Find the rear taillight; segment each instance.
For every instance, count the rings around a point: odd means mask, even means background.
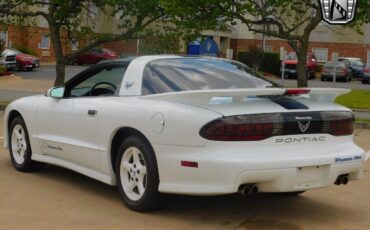
[[[281,130],[282,118],[281,114],[258,114],[254,115],[247,115],[233,116],[221,118],[210,123],[201,129],[200,134],[204,138],[209,140],[222,141],[256,141],[263,140],[272,136],[277,135],[279,130]]]
[[[365,68],[364,67],[363,72],[366,73],[370,72],[370,68]]]
[[[328,133],[335,136],[340,136],[349,135],[353,134],[354,128],[354,117],[353,113],[349,112],[324,112],[326,113],[322,113],[323,127],[323,132]]]
[[[260,141],[275,136],[292,135],[325,133],[337,136],[352,135],[354,128],[354,117],[352,112],[339,111],[328,112],[311,112],[264,114],[241,115],[224,117],[213,121],[204,126],[200,131],[200,136],[206,139],[216,141]]]

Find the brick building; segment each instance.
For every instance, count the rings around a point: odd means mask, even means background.
[[[311,33],[309,50],[315,53],[319,62],[325,62],[330,60],[332,52],[337,52],[341,56],[358,57],[370,65],[370,24],[364,25],[363,30],[364,34],[361,35],[349,28],[344,29],[342,26],[332,26],[323,22]],[[46,22],[43,18],[39,18],[35,26],[24,27],[10,26],[5,30],[0,28],[0,38],[6,40],[7,47],[26,47],[34,51],[39,58],[44,62],[56,61],[48,33],[48,27]],[[247,50],[250,45],[258,46],[262,46],[263,40],[263,36],[249,31],[245,25],[239,23],[230,27],[228,32],[216,31],[205,31],[204,34],[213,36],[214,40],[218,43],[220,56],[225,57],[228,51],[233,50],[233,57],[236,57],[237,52]],[[119,18],[112,17],[108,17],[96,11],[96,17],[94,21],[94,32],[100,34],[111,34],[120,33],[116,30]],[[103,47],[109,48],[121,54],[130,55],[137,53],[137,41],[131,41],[129,42],[116,42],[104,44]],[[271,52],[279,52],[281,46],[287,50],[292,51],[286,41],[268,37],[265,40],[265,50]],[[71,44],[66,42],[64,48],[66,53],[74,48]],[[187,53],[186,44],[183,44],[180,53]],[[82,45],[82,41],[78,41]]]

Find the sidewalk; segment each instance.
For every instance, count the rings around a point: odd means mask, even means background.
[[[54,82],[50,80],[42,80],[24,79],[20,77],[16,76],[10,76],[12,77],[0,78],[0,100],[11,101],[22,97],[39,94],[42,94],[52,87]]]

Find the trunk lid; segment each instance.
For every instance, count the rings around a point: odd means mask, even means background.
[[[141,99],[152,100],[159,100],[196,106],[208,109],[216,112],[224,116],[263,113],[279,113],[300,111],[304,112],[329,110],[330,111],[341,110],[350,111],[346,108],[332,103],[337,96],[350,92],[350,90],[346,89],[318,88],[310,89],[308,94],[298,95],[286,95],[287,90],[280,88],[258,88],[256,89],[243,89],[221,90],[208,90],[188,91],[142,96]]]

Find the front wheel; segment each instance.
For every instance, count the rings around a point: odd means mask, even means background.
[[[118,189],[125,205],[132,210],[143,212],[153,210],[158,207],[160,200],[160,195],[158,191],[159,180],[157,164],[154,152],[151,146],[142,138],[135,136],[131,136],[123,141],[119,149],[116,160],[116,176]]]
[[[42,168],[45,164],[31,160],[32,152],[27,129],[26,125],[24,121],[21,117],[17,117],[12,120],[10,125],[9,132],[9,145],[11,161],[13,165],[18,171],[27,172],[36,171]]]

